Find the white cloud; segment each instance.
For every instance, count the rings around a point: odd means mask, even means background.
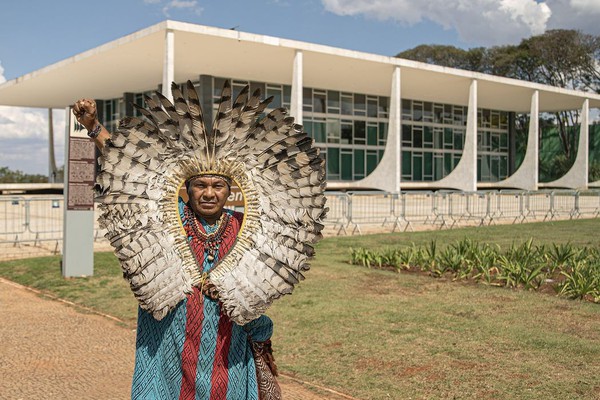
[[[597,0],[570,0],[570,4],[574,10],[584,13],[600,14],[600,2]]]
[[[29,173],[35,173],[46,174],[48,170],[48,109],[0,106],[0,166],[7,166],[12,169],[17,169]],[[58,165],[62,165],[64,156],[65,124],[65,110],[53,110],[53,117],[55,156]],[[0,84],[6,81],[3,74],[4,70],[0,64]]]
[[[541,34],[545,31],[547,22],[552,13],[549,7],[544,3],[537,3],[534,1],[510,0],[501,0],[500,9],[508,13],[513,21],[519,22],[525,24],[530,29],[532,34],[535,35]]]
[[[169,17],[172,10],[180,11],[193,12],[198,15],[202,14],[203,8],[198,5],[198,0],[169,0],[165,2],[158,0],[143,0],[147,4],[164,4],[162,10],[163,14],[167,17]]]
[[[528,0],[432,0],[424,1],[402,0],[320,0],[327,11],[343,16],[360,16],[382,20],[392,20],[402,25],[409,26],[425,21],[430,21],[447,29],[456,30],[460,37],[466,44],[487,46],[518,43],[521,39],[540,34],[549,29],[578,29],[585,33],[600,35],[600,25],[597,21],[600,14],[600,0],[548,0],[544,1]]]

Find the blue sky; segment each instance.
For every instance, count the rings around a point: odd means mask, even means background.
[[[280,37],[385,55],[393,55],[421,44],[449,44],[464,48],[518,43],[521,39],[555,28],[576,29],[600,36],[600,0],[431,0],[425,1],[403,0],[142,0],[72,1],[23,0],[3,2],[0,6],[0,82],[10,80],[164,20],[169,19]],[[0,165],[30,173],[47,173],[47,110],[0,107]],[[56,156],[59,166],[64,162],[64,110],[55,110],[54,115]]]

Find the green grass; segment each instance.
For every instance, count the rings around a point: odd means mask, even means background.
[[[305,281],[294,292],[275,303],[268,313],[275,321],[274,350],[281,371],[304,380],[326,386],[361,399],[600,399],[600,306],[592,303],[570,300],[550,295],[426,277],[420,275],[368,269],[348,264],[350,247],[382,248],[412,243],[425,245],[435,239],[440,247],[466,237],[506,247],[533,238],[535,244],[568,243],[580,247],[600,247],[600,219],[557,222],[352,237],[328,238],[319,244],[317,257]],[[134,323],[136,306],[112,254],[96,253],[94,277],[63,280],[57,257],[0,263],[0,276],[44,290]]]

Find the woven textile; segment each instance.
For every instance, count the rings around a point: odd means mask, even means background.
[[[270,338],[272,331],[272,321],[264,315],[244,326],[235,325],[221,310],[219,303],[203,295],[197,287],[193,292],[162,320],[158,321],[146,311],[139,309],[136,350],[136,358],[132,389],[132,399],[168,399],[229,400],[258,399],[255,365],[248,337],[256,341],[264,341]],[[224,256],[234,243],[242,221],[242,215],[228,210],[230,227],[225,230],[223,240],[218,249],[218,255],[212,262],[208,261],[202,241],[198,239],[191,228],[190,222],[185,219],[185,206],[180,199],[179,209],[190,246],[204,272],[212,268],[217,261]],[[210,234],[212,229],[204,221],[200,220],[205,233]]]

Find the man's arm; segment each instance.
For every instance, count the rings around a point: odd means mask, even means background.
[[[88,130],[88,134],[94,141],[97,147],[101,150],[104,148],[106,142],[111,136],[110,132],[99,122],[97,112],[96,104],[94,100],[86,99],[79,99],[73,106],[73,112],[78,122],[84,126]]]

